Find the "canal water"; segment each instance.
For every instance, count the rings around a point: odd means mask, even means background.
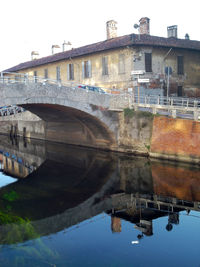
[[[0,136],[0,267],[21,266],[29,267],[44,266],[138,266],[144,267],[159,266],[200,266],[200,250],[199,246],[200,234],[200,168],[195,166],[128,156],[47,142],[32,140],[15,139],[11,140],[5,136]]]

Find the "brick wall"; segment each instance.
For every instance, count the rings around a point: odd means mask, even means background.
[[[195,121],[189,120],[179,119],[175,119],[164,117],[155,117],[153,123],[153,128],[151,144],[151,155],[157,157],[172,158],[172,159],[189,161],[200,162],[199,157],[200,159],[200,123]]]

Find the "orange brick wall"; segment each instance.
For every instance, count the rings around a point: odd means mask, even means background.
[[[192,120],[178,119],[169,118],[165,117],[155,117],[153,123],[153,129],[151,143],[151,154],[163,155],[170,156],[178,160],[182,157],[193,159],[200,159],[200,123]]]
[[[200,172],[199,168],[194,169],[187,168],[180,166],[171,166],[168,164],[165,165],[163,164],[152,162],[152,174],[154,190],[155,194],[164,196],[173,197],[180,199],[191,201],[200,201]]]

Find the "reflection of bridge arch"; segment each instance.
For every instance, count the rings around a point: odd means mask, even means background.
[[[36,232],[41,235],[45,235],[50,234],[71,226],[102,212],[105,207],[110,208],[109,203],[104,199],[106,194],[113,191],[113,185],[116,181],[116,166],[109,154],[102,152],[98,152],[91,150],[85,151],[87,149],[50,143],[45,144],[46,151],[45,156],[45,160],[36,171],[32,172],[26,179],[21,179],[17,182],[8,185],[0,189],[0,203],[1,211],[12,216],[12,211],[15,211],[13,215],[23,219],[27,218],[31,220],[31,224]],[[12,229],[16,229],[21,230],[23,235],[23,224],[9,224],[0,226],[1,237],[0,243],[7,243],[6,237]],[[5,207],[6,199],[3,197],[11,192],[16,192],[16,200],[9,203],[12,208],[9,213]],[[34,153],[38,153],[40,145],[26,148]],[[19,242],[18,237],[13,233],[12,243]],[[36,237],[30,236],[25,238],[31,239]]]

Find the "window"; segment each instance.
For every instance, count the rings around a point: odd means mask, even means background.
[[[37,71],[34,71],[34,82],[37,83]]]
[[[152,72],[152,53],[145,53],[145,71],[148,72]]]
[[[178,88],[177,93],[178,97],[183,96],[183,87],[182,86],[178,86]]]
[[[91,76],[91,61],[90,60],[88,61],[83,61],[82,64],[82,70],[83,78],[90,78]]]
[[[47,79],[48,79],[48,69],[44,69],[44,78]]]
[[[184,59],[183,61],[183,56],[178,56],[177,59],[177,74],[182,75],[184,74],[184,61],[183,63]]]
[[[61,81],[60,71],[60,67],[58,65],[56,68],[56,79],[57,81]]]
[[[125,73],[125,55],[123,54],[119,54],[119,74],[121,74]]]
[[[74,64],[67,64],[67,79],[70,80],[74,80]]]
[[[102,75],[108,75],[108,57],[106,56],[104,57],[102,57]]]

